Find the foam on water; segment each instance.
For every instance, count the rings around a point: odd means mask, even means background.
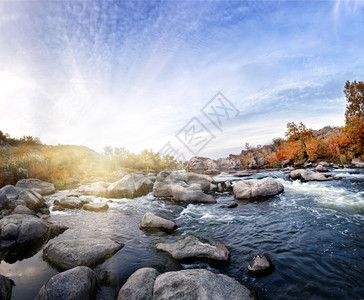
[[[285,193],[291,193],[311,197],[321,205],[322,207],[339,210],[341,209],[350,210],[360,213],[364,213],[364,192],[353,192],[347,189],[333,186],[330,182],[309,182],[303,183],[299,181],[287,181],[279,179],[282,184],[283,184],[285,189]]]

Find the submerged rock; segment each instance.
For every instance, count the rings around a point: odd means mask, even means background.
[[[280,193],[284,190],[283,184],[276,179],[269,177],[262,179],[252,179],[240,181],[235,184],[233,188],[234,195],[236,199],[246,199],[258,197],[263,197],[276,195]]]
[[[38,179],[21,179],[16,183],[16,187],[22,188],[25,189],[33,189],[37,192],[42,195],[42,196],[51,194],[55,192],[55,188],[53,184],[51,183],[45,182]]]
[[[86,210],[98,212],[99,211],[105,211],[109,209],[109,207],[107,203],[91,203],[87,204],[84,204],[83,209]]]
[[[13,281],[7,277],[0,275],[0,299],[5,300],[9,300],[11,299],[12,291],[12,287],[15,285]]]
[[[118,294],[117,300],[134,300],[138,299],[143,300],[152,300],[153,296],[153,288],[155,280],[159,274],[159,272],[152,268],[143,268],[138,270],[131,275],[127,281],[120,290]]]
[[[185,261],[204,260],[220,262],[227,262],[229,259],[230,252],[224,245],[215,243],[205,243],[200,241],[197,237],[191,236],[186,236],[186,237],[177,241],[173,243],[160,243],[156,244],[156,249],[167,252],[174,258],[178,260]]]
[[[232,201],[230,202],[229,202],[226,204],[219,206],[222,208],[234,208],[238,206],[238,203],[233,201]]]
[[[64,272],[55,275],[48,280],[41,288],[35,300],[65,299],[70,300],[77,300],[81,299],[84,300],[93,299],[94,295],[95,295],[98,283],[97,277],[95,273],[92,269],[83,266],[79,266]]]
[[[291,172],[290,173],[290,178],[294,180],[299,179],[300,179],[303,181],[326,181],[335,179],[331,175],[323,174],[308,170],[300,169],[298,169]]]
[[[174,222],[157,216],[152,213],[146,213],[143,217],[140,226],[141,229],[158,229],[164,231],[171,232],[177,228],[177,226]]]
[[[104,261],[121,249],[123,245],[106,238],[80,238],[78,239],[72,239],[55,241],[48,244],[43,251],[43,257],[56,267],[59,269],[64,270],[72,268],[76,266],[87,266],[92,267]]]
[[[273,272],[274,270],[274,266],[271,262],[269,258],[264,255],[260,256],[261,255],[258,255],[253,258],[247,268],[248,268],[249,273],[254,276],[259,276],[269,274]]]
[[[213,273],[207,270],[201,269],[192,269],[190,270],[184,270],[173,272],[169,272],[159,275],[154,282],[153,295],[153,299],[167,299],[171,300],[190,299],[199,299],[203,300],[214,299],[235,300],[256,299],[256,298],[252,291],[236,280],[226,275]]]
[[[133,198],[143,196],[147,194],[152,191],[153,187],[153,181],[149,177],[142,174],[127,174],[120,180],[109,185],[107,189],[107,193],[108,197],[115,198]]]

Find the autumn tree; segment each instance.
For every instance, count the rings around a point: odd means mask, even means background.
[[[353,143],[352,151],[357,155],[360,155],[364,153],[364,83],[361,81],[352,81],[354,82],[347,81],[345,85],[344,93],[347,101],[345,116],[346,120],[346,131]]]

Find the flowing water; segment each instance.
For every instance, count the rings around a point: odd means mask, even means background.
[[[53,240],[58,240],[72,237],[95,236],[105,236],[126,245],[110,259],[94,268],[99,278],[106,277],[97,294],[97,299],[115,299],[119,288],[134,271],[142,267],[154,267],[162,272],[187,268],[205,268],[237,278],[245,282],[255,289],[260,299],[364,299],[364,169],[343,169],[332,172],[342,180],[303,183],[289,180],[286,174],[280,172],[258,173],[245,178],[229,178],[237,180],[270,176],[278,178],[286,188],[281,195],[254,201],[238,201],[239,207],[231,209],[221,208],[221,205],[234,199],[232,195],[220,194],[217,199],[217,204],[183,205],[157,200],[150,194],[144,197],[133,199],[107,199],[91,197],[94,202],[109,201],[110,209],[106,212],[91,212],[80,210],[71,210],[51,213],[50,221],[60,222],[71,228]],[[220,266],[203,263],[181,265],[166,254],[155,250],[154,243],[173,241],[176,237],[192,234],[205,239],[225,244],[231,252],[230,264]],[[0,273],[10,277],[17,283],[13,290],[13,299],[20,300],[33,299],[43,284],[57,272],[42,260],[42,250],[30,258],[10,264],[3,261],[0,264]],[[179,227],[173,234],[143,232],[138,228],[144,212],[153,212],[163,217],[175,220]],[[268,255],[276,267],[273,273],[264,277],[254,278],[248,275],[246,268],[253,255],[263,253]],[[47,198],[50,203],[59,196],[68,191],[61,191]]]

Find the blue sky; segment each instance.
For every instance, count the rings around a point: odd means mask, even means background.
[[[212,157],[225,157],[230,153],[239,153],[247,141],[252,145],[269,143],[274,137],[283,136],[288,121],[303,122],[309,127],[318,129],[326,125],[343,125],[345,106],[343,88],[346,80],[364,80],[364,1],[337,1],[102,1],[25,1],[0,2],[0,130],[14,136],[31,135],[40,137],[43,142],[50,144],[82,144],[101,152],[106,145],[123,146],[135,152],[149,147],[157,152],[169,141],[188,158],[192,154],[174,137],[194,115],[216,136],[199,154]],[[236,117],[225,121],[222,132],[213,127],[200,111],[219,90],[241,113]]]

